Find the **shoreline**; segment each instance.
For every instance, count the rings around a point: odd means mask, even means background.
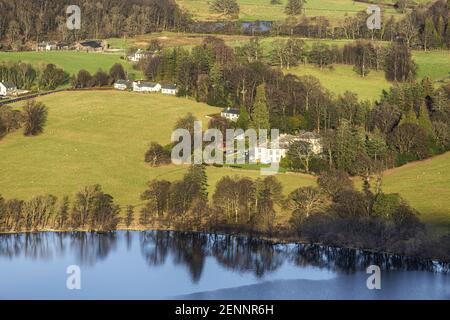
[[[401,257],[405,259],[411,259],[424,262],[436,263],[445,265],[448,264],[450,269],[450,261],[446,261],[439,258],[414,256],[410,255],[404,255],[392,252],[378,251],[371,249],[367,249],[355,247],[332,245],[325,244],[320,242],[311,242],[296,236],[268,235],[267,233],[259,232],[226,231],[218,229],[216,230],[183,230],[172,227],[150,226],[127,227],[121,226],[113,230],[106,231],[87,229],[68,229],[46,228],[35,230],[7,231],[0,231],[0,236],[4,235],[48,233],[67,233],[76,232],[97,233],[101,234],[119,231],[144,232],[158,231],[165,232],[173,232],[197,234],[209,234],[236,237],[245,237],[267,242],[273,245],[284,244],[284,245],[291,244],[307,246],[314,246],[330,248],[336,248],[369,254],[393,257]]]

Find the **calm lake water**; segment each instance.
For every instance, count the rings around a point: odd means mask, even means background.
[[[387,257],[340,249],[297,245],[275,245],[262,241],[241,237],[237,237],[169,232],[120,232],[106,234],[88,233],[40,233],[34,234],[0,235],[0,299],[450,299],[450,275],[443,272],[419,271],[425,269],[439,271],[443,267],[433,262],[422,263],[398,257]],[[381,265],[381,290],[368,290],[366,284],[368,276],[364,270],[371,264]],[[67,290],[66,283],[68,277],[67,266],[78,265],[81,271],[81,290]]]

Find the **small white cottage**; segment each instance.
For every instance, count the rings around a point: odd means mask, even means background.
[[[232,121],[237,121],[240,115],[240,111],[238,109],[226,108],[228,109],[224,109],[221,113],[221,117],[225,118]]]
[[[161,92],[164,94],[173,95],[177,95],[178,91],[177,86],[174,84],[166,84],[161,86]]]
[[[137,51],[132,54],[128,55],[128,60],[135,62],[138,62],[143,59],[150,55],[150,53],[141,49],[138,49]]]
[[[131,88],[131,84],[130,81],[126,80],[117,80],[114,84],[114,88],[118,90],[122,90],[123,91],[128,89]]]
[[[161,85],[157,83],[140,81],[136,81],[134,82],[133,83],[133,91],[138,92],[160,92],[161,90]]]
[[[17,87],[14,83],[7,81],[3,82],[0,82],[0,95],[3,96],[7,96],[15,94],[17,91]]]

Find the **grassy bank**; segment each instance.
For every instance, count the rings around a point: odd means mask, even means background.
[[[144,163],[144,154],[150,142],[155,141],[165,144],[170,142],[172,130],[177,119],[191,112],[207,126],[208,119],[204,116],[215,113],[220,109],[186,99],[154,94],[145,94],[111,91],[100,92],[92,91],[89,92],[66,92],[38,98],[49,107],[49,118],[44,134],[33,138],[24,137],[20,130],[0,141],[0,193],[5,197],[15,197],[27,199],[36,195],[49,193],[59,196],[66,194],[71,196],[85,186],[97,183],[101,184],[106,191],[112,194],[121,205],[140,204],[139,196],[143,191],[148,180],[156,178],[171,180],[179,179],[184,173],[187,167],[171,165],[157,168],[152,168]],[[209,192],[214,190],[215,184],[223,175],[243,175],[255,178],[259,176],[259,171],[208,167]],[[314,179],[308,176],[288,174],[282,174],[278,176],[285,185],[285,192],[291,191],[296,187],[312,183]],[[20,108],[21,102],[14,107]]]
[[[142,76],[141,72],[133,69],[132,64],[122,59],[120,54],[100,53],[91,53],[71,51],[36,52],[32,51],[27,52],[0,52],[0,61],[4,62],[11,61],[16,62],[20,61],[29,63],[36,67],[52,63],[63,69],[70,74],[77,74],[80,69],[84,69],[94,74],[99,68],[107,71],[116,63],[121,63],[129,74],[135,74],[137,78]]]
[[[398,193],[404,197],[411,205],[421,213],[421,219],[431,225],[439,233],[450,233],[450,152],[427,160],[408,164],[402,167],[385,172],[383,183],[383,189],[387,192]]]

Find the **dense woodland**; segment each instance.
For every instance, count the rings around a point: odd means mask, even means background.
[[[7,38],[12,48],[20,49],[29,41],[38,42],[44,40],[74,41],[87,38],[101,38],[131,36],[164,30],[185,30],[190,20],[188,15],[182,12],[174,0],[125,0],[26,0],[16,1],[0,0],[0,10],[2,19],[0,21],[0,39]],[[82,30],[69,31],[66,26],[66,8],[70,5],[79,5],[82,11]]]
[[[89,38],[130,37],[151,32],[164,30],[237,34],[242,33],[259,34],[257,25],[250,28],[243,28],[241,23],[230,20],[238,14],[239,7],[234,0],[216,0],[211,2],[211,11],[222,15],[225,21],[213,22],[193,22],[190,14],[181,10],[174,0],[134,0],[130,1],[114,0],[32,0],[12,1],[0,0],[0,11],[2,15],[0,22],[0,37],[6,49],[26,49],[28,43],[46,40],[74,41]],[[286,9],[286,21],[274,21],[269,31],[262,32],[263,34],[297,36],[313,38],[354,39],[373,39],[393,41],[399,36],[405,38],[409,47],[425,49],[450,47],[450,23],[449,19],[450,5],[448,0],[438,0],[430,5],[417,5],[401,19],[382,19],[382,29],[370,31],[366,26],[367,15],[365,11],[347,17],[337,26],[324,17],[304,17],[302,7],[304,1],[290,1]],[[65,8],[74,3],[82,8],[82,30],[70,31],[65,27],[66,19]]]

